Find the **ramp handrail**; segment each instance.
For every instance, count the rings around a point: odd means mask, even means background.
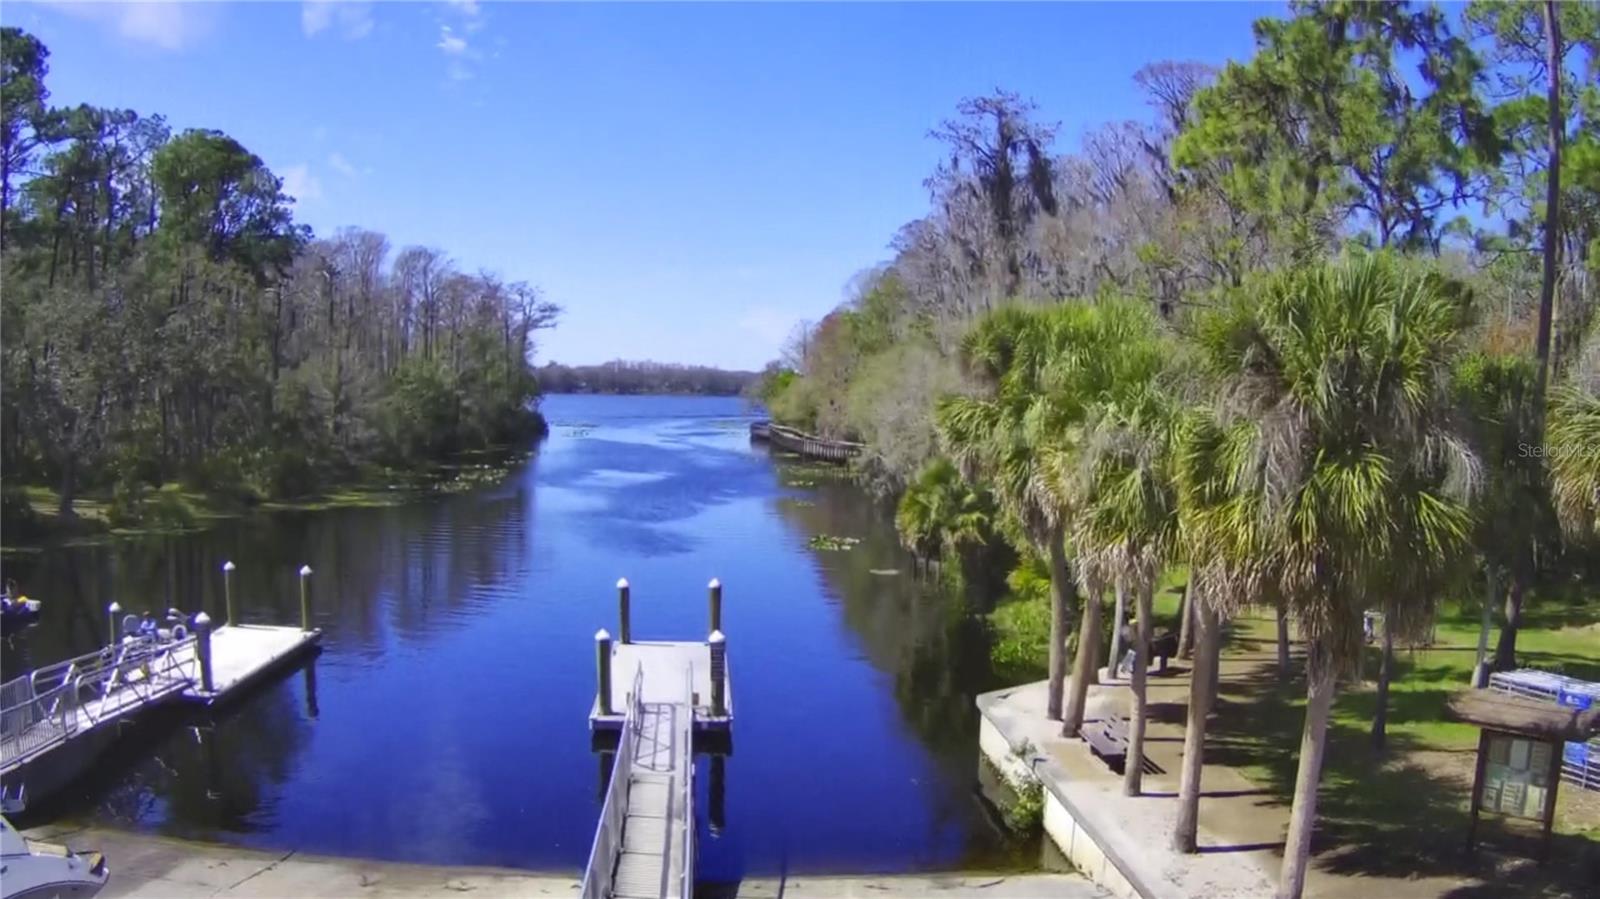
[[[197,677],[198,665],[194,637],[163,643],[134,641],[109,647],[45,667],[0,685],[0,765],[17,764],[69,737],[85,725],[92,727],[109,715],[143,703]],[[105,701],[125,692],[133,699],[110,710]]]
[[[590,855],[584,874],[581,894],[584,899],[608,899],[611,895],[617,854],[627,813],[628,794],[632,763],[639,741],[639,725],[643,712],[642,692],[643,668],[641,664],[636,671],[629,694],[626,699],[627,708]]]
[[[689,664],[686,671],[686,685],[682,709],[683,713],[677,727],[678,746],[680,751],[687,754],[686,776],[682,785],[682,800],[684,804],[686,827],[684,840],[680,892],[682,899],[693,899],[695,884],[695,837],[696,819],[694,811],[694,760],[692,740],[692,732],[695,702],[693,665]]]

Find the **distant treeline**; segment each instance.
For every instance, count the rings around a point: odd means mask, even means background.
[[[550,363],[536,369],[541,391],[548,393],[661,394],[738,395],[760,376],[758,372],[725,370],[711,367],[640,361],[617,360],[597,365],[573,366]]]

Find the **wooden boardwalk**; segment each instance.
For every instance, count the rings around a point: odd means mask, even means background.
[[[809,434],[790,427],[769,422],[755,422],[750,425],[750,437],[752,441],[764,441],[781,450],[791,452],[807,458],[840,463],[848,462],[865,449],[865,444],[848,441],[828,439]]]

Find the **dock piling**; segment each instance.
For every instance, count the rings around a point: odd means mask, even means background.
[[[109,623],[108,634],[109,638],[108,645],[116,645],[118,641],[118,617],[122,611],[122,608],[118,602],[113,601],[108,607],[108,617]]]
[[[236,565],[230,560],[225,562],[222,568],[224,576],[225,608],[224,624],[231,625],[235,622],[233,592],[233,579]]]
[[[611,636],[602,628],[595,634],[597,661],[598,696],[599,713],[604,716],[613,714],[611,699],[611,675],[612,645]]]
[[[212,631],[212,620],[203,610],[194,619],[196,635],[196,654],[199,662],[202,691],[208,694],[214,692],[214,686],[211,639]]]
[[[709,608],[710,630],[714,632],[720,631],[722,626],[722,586],[719,579],[713,578],[709,583]]]
[[[302,630],[308,632],[312,630],[312,624],[311,603],[309,589],[309,578],[312,573],[310,565],[303,565],[299,570],[300,595]]]
[[[711,700],[712,715],[718,717],[726,716],[726,643],[724,634],[719,630],[713,630],[708,639],[710,660]]]
[[[619,639],[622,644],[627,644],[631,642],[630,602],[630,584],[624,577],[617,581],[619,601]]]

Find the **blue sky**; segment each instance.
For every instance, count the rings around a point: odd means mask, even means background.
[[[396,248],[416,242],[440,247],[467,270],[485,269],[539,285],[567,311],[541,347],[540,359],[577,363],[623,357],[755,368],[774,356],[795,322],[819,318],[837,303],[850,276],[885,259],[895,230],[928,209],[923,181],[942,154],[927,134],[964,97],[1003,87],[1036,99],[1043,119],[1060,122],[1064,149],[1101,122],[1146,116],[1131,75],[1145,63],[1162,59],[1226,60],[1250,55],[1252,19],[1281,9],[1265,4],[724,4],[340,3],[46,4],[6,2],[4,21],[36,33],[52,51],[49,85],[55,104],[91,103],[165,115],[174,129],[209,126],[229,133],[263,158],[297,197],[296,216],[322,234],[353,224],[385,232]]]

